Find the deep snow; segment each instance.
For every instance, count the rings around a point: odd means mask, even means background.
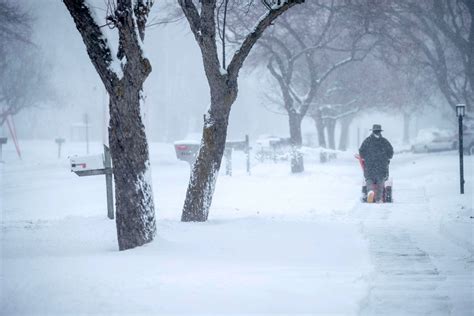
[[[189,173],[188,164],[176,160],[171,144],[151,144],[154,195],[158,221],[158,237],[152,244],[118,253],[114,222],[106,218],[104,176],[80,178],[70,172],[67,158],[57,159],[55,142],[24,141],[23,162],[16,159],[13,146],[9,143],[4,150],[5,164],[1,164],[1,314],[153,314],[182,312],[188,314],[258,313],[361,314],[444,314],[465,315],[474,314],[473,205],[472,201],[473,159],[466,156],[466,195],[459,196],[458,164],[456,152],[417,155],[409,154],[395,155],[391,165],[391,174],[394,179],[394,205],[366,205],[358,202],[361,176],[357,161],[348,153],[340,154],[337,160],[322,165],[307,156],[306,173],[291,176],[288,163],[253,163],[251,176],[245,174],[244,156],[234,152],[233,177],[220,175],[208,223],[179,223]],[[85,144],[65,143],[62,156],[85,153]],[[102,145],[94,144],[90,153],[99,153]]]

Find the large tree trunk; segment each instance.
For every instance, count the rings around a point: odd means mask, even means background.
[[[89,56],[110,96],[109,109],[110,107],[109,140],[113,165],[116,199],[116,224],[119,249],[124,250],[140,246],[153,240],[156,232],[155,218],[148,147],[140,110],[141,93],[144,82],[152,70],[148,59],[144,58],[140,42],[143,41],[146,19],[152,3],[140,1],[134,3],[124,0],[117,0],[117,9],[113,13],[119,36],[119,50],[117,58],[121,59],[122,75],[113,70],[112,63],[112,52],[98,22],[94,19],[95,14],[90,10],[87,2],[83,0],[63,0],[74,20],[76,26],[82,37]]]
[[[212,200],[216,181],[224,152],[228,121],[231,107],[237,96],[237,79],[241,68],[251,50],[266,28],[270,26],[275,19],[291,7],[305,0],[289,0],[276,7],[272,7],[245,38],[237,49],[228,65],[220,64],[216,42],[216,18],[217,0],[200,1],[200,11],[192,0],[177,0],[187,19],[196,40],[201,50],[204,68],[211,92],[211,106],[205,119],[201,146],[196,160],[193,166],[187,191],[182,216],[182,221],[207,221],[209,210]]]
[[[116,223],[119,249],[123,250],[140,246],[153,240],[156,230],[153,196],[151,184],[151,175],[148,146],[144,127],[140,113],[140,101],[139,90],[125,88],[123,96],[111,96],[110,109],[109,142],[112,156],[115,185]]]
[[[235,85],[235,90],[229,89],[225,89],[219,96],[211,98],[211,107],[205,118],[201,146],[194,164],[192,170],[184,204],[181,220],[185,222],[193,221],[202,222],[208,219],[209,210],[212,200],[216,182],[224,152],[227,133],[228,121],[231,107],[237,95],[237,88]],[[220,89],[210,89],[215,91]]]
[[[326,121],[326,125],[328,137],[328,144],[330,149],[334,149],[336,148],[335,143],[335,132],[336,120],[332,119],[327,119]]]
[[[304,171],[304,163],[303,156],[301,152],[302,140],[301,126],[302,118],[298,113],[294,113],[290,112],[289,115],[289,129],[290,133],[291,153],[291,173],[300,173]]]
[[[343,117],[340,121],[341,128],[341,132],[340,136],[339,145],[338,149],[343,151],[347,150],[349,142],[349,129],[353,118],[352,115],[350,115]]]
[[[410,128],[409,130],[410,124],[410,115],[407,113],[403,113],[403,143],[405,144],[409,144],[410,140]]]

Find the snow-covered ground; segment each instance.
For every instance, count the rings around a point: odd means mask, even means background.
[[[57,159],[54,142],[26,141],[22,144],[24,160],[18,161],[11,143],[3,149],[5,163],[1,165],[1,315],[32,314],[152,314],[181,313],[189,314],[272,313],[407,315],[411,314],[474,315],[473,176],[473,158],[466,157],[466,195],[459,196],[458,159],[456,152],[417,155],[405,154],[395,155],[391,165],[395,203],[366,205],[359,202],[361,172],[356,160],[347,153],[326,164],[313,163],[317,159],[308,159],[305,174],[291,175],[286,163],[253,164],[251,176],[244,173],[244,157],[234,153],[234,172],[232,177],[220,175],[208,223],[181,223],[179,219],[189,174],[188,164],[176,160],[171,144],[151,144],[153,183],[158,222],[158,236],[154,242],[143,247],[123,252],[117,251],[114,222],[106,218],[104,176],[78,177],[69,171],[67,158]],[[85,145],[65,143],[63,158],[75,153],[84,155]],[[92,144],[90,153],[101,153],[101,144]]]

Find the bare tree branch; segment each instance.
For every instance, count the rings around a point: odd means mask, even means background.
[[[90,10],[84,0],[63,0],[65,4],[72,16],[81,34],[88,53],[92,62],[103,82],[108,92],[112,94],[113,87],[118,79],[117,74],[111,70],[111,65],[113,61],[113,57],[108,43],[97,22],[93,17]]]
[[[261,18],[251,33],[247,35],[240,48],[238,51],[236,51],[228,67],[228,73],[232,75],[236,79],[238,76],[239,70],[253,47],[257,41],[262,35],[264,31],[275,19],[286,11],[293,6],[304,2],[304,0],[287,0],[281,6],[271,10],[265,15]]]

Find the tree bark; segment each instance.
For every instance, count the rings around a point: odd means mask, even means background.
[[[123,86],[117,89],[122,90],[123,94],[112,95],[110,99],[110,112],[109,141],[112,159],[115,184],[116,225],[118,237],[119,249],[123,250],[140,246],[153,240],[156,230],[154,207],[148,147],[145,130],[140,113],[140,89]]]
[[[221,89],[217,96],[213,97],[210,110],[205,117],[201,146],[194,164],[193,165],[182,214],[181,220],[185,222],[193,221],[200,222],[207,221],[216,182],[225,148],[228,123],[231,107],[237,95],[237,85],[231,88],[227,87]],[[214,83],[213,86],[218,86],[227,85],[223,79],[219,84]],[[212,89],[218,91],[220,89]]]
[[[63,0],[73,19],[86,47],[89,56],[104,84],[109,95],[110,120],[109,125],[109,141],[112,157],[116,199],[116,224],[119,249],[124,250],[140,246],[153,240],[156,233],[156,229],[153,196],[152,190],[148,146],[140,110],[141,91],[145,80],[151,72],[151,66],[148,59],[144,58],[139,41],[143,40],[144,34],[144,27],[151,4],[136,0],[134,8],[130,1],[122,0],[117,0],[117,9],[112,17],[117,20],[116,25],[119,35],[119,52],[122,57],[122,69],[123,75],[119,76],[111,67],[114,58],[108,43],[85,0]]]
[[[302,141],[301,124],[302,120],[302,116],[297,113],[293,113],[289,112],[289,128],[290,132],[291,154],[291,173],[299,173],[304,172],[304,163],[303,156],[301,152]]]
[[[222,68],[218,57],[216,41],[216,0],[201,1],[201,10],[199,11],[192,0],[178,0],[195,38],[200,48],[205,72],[210,89],[211,101],[211,106],[205,118],[201,146],[192,170],[182,213],[182,221],[203,221],[207,220],[216,182],[222,159],[224,153],[228,122],[231,107],[237,97],[238,89],[237,79],[241,68],[252,48],[265,30],[279,16],[294,5],[304,2],[304,0],[288,0],[280,6],[272,7],[245,38],[234,54],[226,70]]]
[[[343,151],[347,150],[349,142],[349,129],[353,118],[352,115],[351,115],[343,117],[340,121],[341,129],[341,131],[338,149]]]
[[[327,119],[326,122],[326,126],[328,138],[328,145],[330,149],[336,149],[335,142],[335,130],[336,120],[332,119]]]

